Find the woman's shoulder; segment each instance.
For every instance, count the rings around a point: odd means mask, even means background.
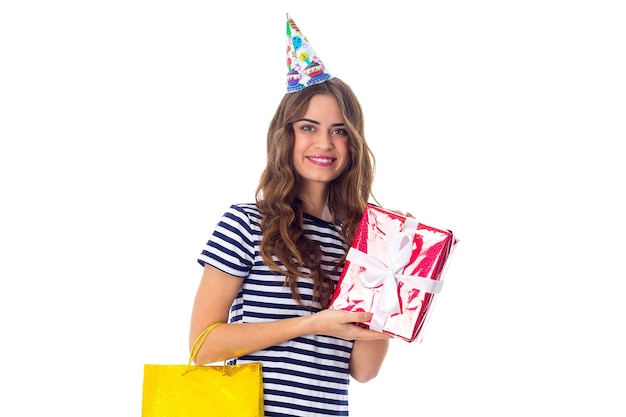
[[[241,218],[247,218],[251,224],[258,224],[262,217],[262,215],[256,203],[236,203],[231,205],[228,209],[225,214],[226,217],[235,216]]]
[[[260,216],[260,211],[256,203],[234,203],[236,204],[232,204],[229,208],[229,211],[235,211],[248,214],[259,214]]]

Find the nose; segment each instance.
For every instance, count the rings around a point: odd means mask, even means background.
[[[333,147],[332,136],[330,133],[322,132],[317,138],[316,143],[316,147],[320,148],[321,149],[330,149]]]

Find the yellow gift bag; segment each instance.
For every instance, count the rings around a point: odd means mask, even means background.
[[[220,323],[214,323],[200,334],[192,347],[188,365],[172,365],[144,364],[142,409],[142,417],[264,417],[263,404],[263,385],[261,363],[255,363],[228,365],[206,366],[196,366],[192,363],[209,332]]]

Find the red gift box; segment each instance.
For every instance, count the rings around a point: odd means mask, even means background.
[[[421,340],[422,331],[431,311],[435,297],[441,290],[443,283],[443,277],[453,251],[458,241],[451,231],[439,229],[422,224],[416,220],[373,205],[368,204],[365,210],[349,252],[329,308],[350,311],[364,311],[374,313],[372,319],[362,325],[376,331],[380,331],[409,342]]]

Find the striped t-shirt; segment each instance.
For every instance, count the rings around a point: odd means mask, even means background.
[[[262,363],[264,390],[265,417],[325,416],[348,416],[349,363],[353,342],[321,335],[307,335],[237,358],[238,363],[258,361]],[[230,207],[219,222],[198,260],[201,265],[208,264],[224,272],[243,279],[242,286],[231,307],[229,323],[264,322],[312,314],[321,310],[318,303],[312,309],[300,307],[292,298],[289,288],[284,285],[284,276],[272,273],[262,259],[260,252],[261,232],[260,228],[261,214],[255,204],[238,204]],[[338,226],[305,214],[303,227],[305,235],[320,245],[323,254],[322,266],[336,283],[341,270],[331,271],[336,263],[344,254],[346,249]],[[298,278],[299,293],[307,306],[312,300],[312,280]]]

